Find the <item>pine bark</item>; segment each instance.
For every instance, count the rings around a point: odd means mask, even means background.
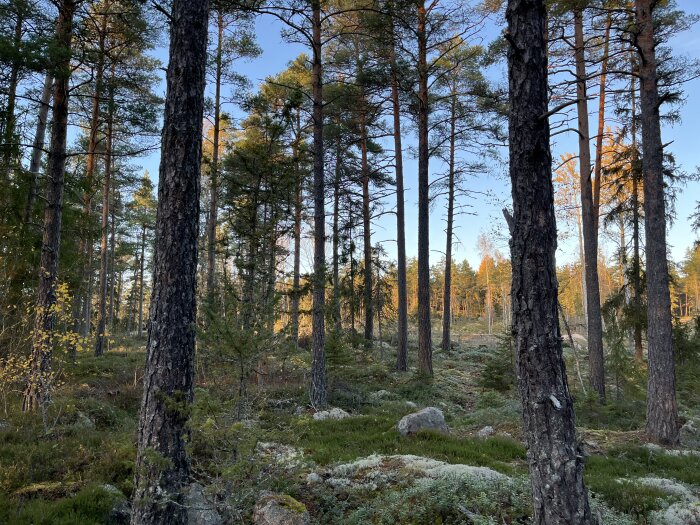
[[[107,125],[106,133],[105,164],[103,185],[101,227],[100,260],[98,306],[98,317],[96,333],[95,356],[101,356],[105,349],[105,335],[107,316],[107,293],[108,271],[108,236],[112,164],[113,125],[114,111],[114,91],[113,87],[114,77],[114,69],[113,67],[109,91]]]
[[[173,0],[171,17],[169,63],[166,75],[167,88],[161,151],[154,261],[154,277],[144,376],[144,388],[139,426],[132,525],[187,524],[187,509],[183,505],[183,490],[190,480],[190,463],[186,448],[189,433],[187,425],[189,407],[193,399],[196,315],[196,280],[199,220],[200,181],[205,73],[207,58],[208,1],[191,2],[184,0]]]
[[[573,402],[569,391],[562,352],[557,305],[557,286],[555,256],[557,237],[553,198],[551,155],[549,142],[547,61],[546,48],[546,12],[543,0],[509,0],[506,15],[508,23],[508,52],[510,113],[509,120],[510,170],[514,213],[511,231],[513,326],[517,355],[518,384],[523,408],[523,421],[528,450],[527,454],[533,494],[533,523],[540,525],[572,525],[593,523],[583,480],[583,458],[576,441]]]
[[[56,34],[56,43],[64,50],[63,59],[57,66],[55,73],[53,115],[47,171],[46,200],[44,215],[39,278],[32,344],[30,368],[23,403],[23,411],[35,411],[39,406],[45,407],[49,400],[51,383],[50,378],[53,344],[52,340],[55,316],[53,310],[56,300],[56,293],[55,289],[59,258],[66,158],[71,45],[75,7],[75,0],[63,0],[59,7]]]
[[[323,408],[327,402],[325,345],[325,206],[323,122],[322,38],[321,31],[321,5],[319,0],[312,0],[312,62],[313,108],[312,112],[313,126],[313,190],[314,212],[314,241],[312,327],[312,359],[310,401],[314,408]]]
[[[417,29],[418,49],[418,62],[417,66],[418,80],[418,92],[417,96],[418,110],[418,226],[418,337],[419,369],[422,374],[432,376],[433,372],[432,361],[432,344],[430,310],[431,308],[430,299],[429,226],[429,163],[428,120],[429,111],[428,88],[427,41],[427,12],[423,3],[418,6],[418,25]]]
[[[404,183],[400,107],[398,75],[398,68],[396,60],[395,41],[395,31],[392,25],[391,32],[391,45],[390,49],[391,71],[391,94],[393,121],[393,129],[396,189],[397,246],[397,292],[398,296],[397,315],[397,355],[396,370],[401,371],[408,371],[408,320],[407,297],[406,256]]]
[[[666,237],[666,216],[663,173],[663,148],[660,125],[660,100],[657,82],[657,64],[654,39],[653,12],[656,2],[652,0],[635,0],[635,11],[637,28],[636,41],[640,56],[639,72],[642,133],[646,254],[648,339],[648,377],[646,433],[654,441],[667,444],[676,444],[679,439],[674,353],[672,335],[672,324]]]
[[[594,203],[591,174],[592,168],[587,93],[587,76],[585,60],[585,47],[583,21],[583,10],[577,8],[574,13],[576,80],[580,176],[581,207],[584,253],[585,285],[586,289],[585,298],[586,302],[590,384],[593,391],[597,393],[600,402],[605,402],[605,389],[604,358],[602,320],[598,268],[598,241],[596,227],[596,211]]]

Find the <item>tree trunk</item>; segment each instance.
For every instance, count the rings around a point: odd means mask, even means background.
[[[519,391],[522,399],[524,430],[527,442],[529,468],[533,493],[533,525],[576,525],[593,523],[583,480],[583,456],[576,442],[573,402],[569,391],[562,351],[557,306],[557,287],[555,254],[557,238],[553,198],[548,107],[545,9],[543,0],[509,0],[507,11],[509,45],[508,50],[510,114],[509,120],[510,170],[514,213],[511,239],[513,326],[516,347]]]
[[[33,214],[37,193],[37,186],[45,140],[45,134],[48,118],[48,113],[50,108],[53,80],[51,74],[46,74],[39,107],[36,129],[32,149],[29,168],[29,179],[27,199],[24,215],[24,224],[28,224]]]
[[[95,73],[95,87],[92,98],[92,104],[90,124],[90,131],[88,143],[85,180],[85,192],[83,196],[83,203],[85,219],[85,225],[89,224],[92,213],[92,199],[98,141],[98,136],[100,125],[100,110],[102,99],[102,95],[104,74],[105,42],[107,31],[107,15],[103,13],[101,26],[99,33],[98,61]],[[83,269],[83,279],[84,289],[81,333],[85,337],[89,337],[91,325],[91,312],[93,261],[93,241],[89,227],[85,227],[81,244],[80,253],[85,255],[85,263]]]
[[[327,401],[325,354],[325,218],[323,120],[322,50],[321,21],[321,7],[320,0],[312,0],[312,41],[313,61],[312,65],[313,103],[313,172],[314,222],[313,300],[312,311],[312,361],[310,399],[312,406],[317,409],[324,407]]]
[[[75,0],[63,0],[59,7],[56,34],[56,43],[65,51],[61,55],[62,59],[53,74],[55,78],[53,117],[51,129],[50,152],[48,157],[46,199],[39,279],[32,343],[30,368],[23,403],[23,411],[34,411],[38,406],[45,407],[50,398],[51,378],[51,360],[53,348],[54,306],[56,299],[55,287],[58,267],[60,243],[66,156],[66,145],[68,121],[68,109],[71,45],[75,7]]]
[[[641,316],[642,312],[642,293],[640,247],[640,223],[639,182],[640,170],[638,154],[637,133],[637,121],[635,76],[633,76],[630,83],[631,107],[631,129],[632,147],[631,166],[632,188],[632,241],[633,245],[631,278],[632,282],[633,332],[635,358],[639,364],[644,361],[642,338],[643,324]],[[633,50],[631,69],[633,74],[637,73],[636,63],[634,59],[636,51]]]
[[[144,223],[142,227],[140,247],[140,256],[139,279],[139,291],[138,314],[138,320],[137,335],[140,339],[142,335],[143,325],[143,314],[144,292],[144,279],[145,257],[146,233],[146,226]]]
[[[579,150],[581,204],[584,250],[586,292],[588,348],[589,354],[590,381],[591,387],[597,394],[602,404],[605,400],[604,351],[598,268],[598,242],[596,228],[596,219],[597,211],[594,206],[591,172],[592,169],[587,94],[587,77],[585,59],[585,47],[582,10],[577,8],[574,12],[576,82]]]
[[[340,137],[338,137],[335,164],[334,182],[333,191],[333,221],[332,225],[333,231],[332,245],[333,269],[333,311],[332,313],[335,325],[335,330],[339,333],[342,329],[342,324],[340,288],[340,263],[339,259],[340,239],[340,230],[339,226],[340,216],[340,176],[341,148]]]
[[[405,215],[404,185],[400,106],[398,79],[395,46],[395,31],[392,24],[391,31],[391,45],[390,49],[391,71],[391,93],[393,120],[394,153],[395,161],[396,191],[397,241],[397,291],[398,295],[397,316],[397,355],[396,370],[401,371],[408,371],[408,322],[407,299],[406,266]]]
[[[294,222],[293,231],[294,243],[293,266],[293,287],[291,301],[291,338],[295,345],[298,345],[299,333],[299,317],[300,291],[300,269],[301,247],[301,232],[302,222],[303,200],[302,190],[303,186],[302,177],[299,166],[299,157],[298,143],[301,135],[300,112],[301,111],[297,110],[296,121],[296,127],[297,133],[294,148],[294,155],[296,166],[296,181],[294,207]]]
[[[116,259],[115,255],[116,247],[116,201],[117,193],[115,188],[116,184],[112,184],[111,214],[110,235],[110,292],[109,315],[108,325],[111,332],[114,330],[115,300],[115,280],[116,270],[115,265]]]
[[[154,275],[144,379],[144,388],[139,426],[132,525],[187,524],[187,508],[183,506],[183,490],[190,480],[190,463],[187,455],[188,429],[188,410],[193,398],[196,316],[196,283],[199,219],[200,181],[205,74],[207,54],[208,1],[190,2],[183,0],[173,0],[170,35],[169,63],[166,76],[167,89],[162,138],[154,262]]]
[[[602,182],[603,138],[604,140],[605,126],[606,90],[606,84],[609,56],[610,32],[612,24],[612,16],[608,15],[604,39],[604,48],[601,67],[598,109],[598,128],[596,138],[596,154],[594,172],[594,190],[593,194],[594,220],[594,230],[597,237],[599,228],[600,193]]]
[[[424,5],[421,1],[418,8],[418,65],[417,69],[418,77],[418,177],[418,285],[418,335],[419,369],[422,374],[432,376],[433,372],[432,363],[432,347],[430,310],[431,306],[430,287],[429,238],[429,163],[428,120],[429,111],[428,90],[427,41],[426,27],[427,21],[427,13]]]
[[[104,346],[107,310],[107,289],[108,267],[108,234],[110,203],[110,193],[112,162],[112,141],[114,109],[114,67],[113,65],[110,84],[109,92],[106,140],[104,177],[103,184],[101,228],[99,293],[98,308],[98,319],[96,333],[95,356],[101,356],[105,350]]]
[[[452,261],[453,221],[454,215],[455,181],[455,151],[456,129],[456,86],[453,86],[451,95],[450,120],[449,158],[448,167],[448,200],[446,234],[445,266],[444,275],[442,348],[445,352],[449,351],[451,347],[450,334],[451,315],[452,307],[451,309]]]
[[[364,330],[365,348],[372,348],[373,330],[373,312],[372,257],[371,234],[370,200],[369,189],[369,171],[367,153],[367,142],[366,113],[365,108],[366,101],[362,97],[360,103],[362,106],[360,120],[361,177],[362,177],[362,207],[363,229],[364,273],[364,297],[365,315]]]
[[[663,149],[660,126],[660,100],[658,91],[653,19],[653,9],[656,2],[652,0],[635,0],[637,30],[636,41],[641,57],[639,70],[642,133],[646,254],[648,338],[648,380],[646,433],[654,441],[675,445],[679,439],[679,431],[676,399],[674,354],[672,336],[672,325],[666,238],[666,218],[663,173]]]
[[[210,180],[210,187],[209,217],[207,228],[207,299],[212,302],[215,290],[215,276],[216,232],[218,220],[218,182],[219,160],[219,150],[221,119],[221,86],[223,71],[222,64],[224,29],[223,11],[218,7],[217,12],[217,48],[215,62],[215,82],[214,115],[213,144]]]

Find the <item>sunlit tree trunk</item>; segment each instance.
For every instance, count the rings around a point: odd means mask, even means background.
[[[205,74],[207,58],[208,1],[173,0],[170,33],[169,63],[166,75],[166,99],[162,138],[154,260],[154,276],[148,335],[144,385],[138,434],[138,451],[135,469],[135,486],[131,525],[184,525],[188,522],[187,507],[183,505],[183,490],[190,482],[190,463],[187,452],[189,406],[193,400],[196,316],[196,281],[199,229],[200,181]]]
[[[555,254],[557,238],[553,193],[548,112],[548,89],[544,0],[509,0],[506,14],[508,23],[509,115],[509,131],[510,171],[514,214],[511,220],[511,240],[513,323],[517,358],[518,384],[522,402],[524,430],[533,496],[533,523],[539,525],[589,525],[592,521],[583,476],[583,457],[576,440],[573,401],[568,388],[559,327]]]
[[[674,354],[672,335],[672,323],[666,239],[666,217],[663,174],[663,145],[661,139],[659,97],[653,21],[653,11],[656,0],[635,0],[637,32],[636,41],[640,56],[639,72],[643,155],[642,159],[644,184],[645,238],[646,245],[648,369],[647,414],[646,433],[654,441],[669,444],[677,444],[679,437]]]
[[[44,215],[39,278],[32,342],[30,368],[23,403],[23,411],[32,411],[40,406],[45,407],[50,397],[51,375],[51,359],[53,350],[54,306],[56,299],[56,292],[55,288],[58,268],[64,188],[68,118],[69,81],[71,73],[70,62],[74,11],[75,13],[75,0],[63,0],[59,6],[56,34],[56,43],[63,49],[62,60],[56,65],[55,76],[53,115],[47,171],[46,200]]]

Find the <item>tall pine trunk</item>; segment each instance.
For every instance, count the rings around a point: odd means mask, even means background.
[[[98,307],[98,317],[96,334],[95,355],[100,356],[105,352],[105,333],[107,317],[107,293],[108,271],[108,234],[110,203],[110,196],[112,168],[113,121],[114,115],[114,65],[113,67],[110,82],[108,104],[105,157],[105,164],[103,186],[101,228],[100,260]]]
[[[537,525],[576,525],[593,523],[583,480],[583,458],[576,441],[573,402],[569,391],[562,351],[557,305],[557,285],[555,255],[557,237],[553,198],[551,155],[549,142],[547,60],[544,0],[509,0],[507,9],[510,116],[509,120],[510,170],[514,213],[511,230],[513,326],[517,355],[518,384],[522,402],[524,431],[527,440],[529,469],[533,494],[533,523]]]
[[[23,403],[23,411],[32,411],[40,406],[45,407],[50,398],[51,378],[51,359],[53,351],[54,305],[56,301],[56,292],[55,288],[58,268],[65,173],[69,90],[71,45],[75,7],[75,0],[63,0],[60,5],[56,33],[56,43],[63,51],[61,60],[53,74],[55,78],[53,116],[47,172],[46,200],[39,277],[32,343],[30,368]]]
[[[451,328],[452,296],[452,252],[453,230],[454,210],[455,188],[455,152],[456,130],[456,86],[452,86],[450,113],[450,127],[449,150],[448,173],[448,200],[446,234],[445,264],[444,277],[442,342],[442,349],[446,352],[450,350],[451,344],[451,336],[450,332]]]
[[[291,301],[291,338],[295,345],[298,345],[299,333],[300,278],[301,248],[301,236],[303,201],[302,189],[303,183],[299,160],[299,142],[301,139],[301,133],[300,110],[297,108],[296,121],[296,139],[294,143],[294,158],[296,169],[296,173],[294,203],[294,217],[293,234],[294,242],[293,265],[293,287]]]
[[[199,209],[205,74],[207,54],[208,1],[174,0],[172,6],[169,58],[166,80],[167,89],[162,138],[154,262],[154,276],[148,335],[144,385],[139,426],[132,525],[187,524],[187,509],[183,504],[183,490],[190,480],[190,462],[187,454],[189,406],[193,399],[195,352],[197,247],[199,231]]]
[[[582,9],[575,9],[574,16],[576,83],[578,125],[581,207],[584,253],[584,263],[586,288],[585,298],[586,302],[590,381],[591,387],[598,395],[600,402],[605,402],[604,351],[598,268],[598,241],[596,227],[597,210],[595,210],[591,177],[592,172],[587,92],[587,76],[585,60],[585,47]]]
[[[207,297],[212,307],[215,288],[216,231],[218,220],[218,190],[219,152],[221,117],[221,86],[223,71],[222,63],[224,31],[224,22],[222,9],[217,8],[217,48],[215,60],[215,86],[214,109],[213,146],[210,180],[210,197],[207,230]]]
[[[144,288],[145,253],[146,237],[146,226],[144,223],[142,227],[140,243],[139,288],[138,313],[138,320],[137,335],[139,338],[142,336],[143,324]]]
[[[366,101],[363,94],[360,101],[361,106],[360,129],[361,169],[362,191],[363,246],[364,260],[364,310],[365,314],[364,331],[365,347],[372,348],[374,307],[373,303],[372,265],[371,226],[369,184],[370,177],[369,173],[367,143],[366,108]]]
[[[321,29],[321,7],[320,0],[312,0],[312,47],[313,57],[312,61],[313,109],[312,113],[313,125],[313,190],[314,212],[314,246],[312,324],[312,359],[310,400],[313,407],[317,409],[326,406],[327,400],[325,346],[325,219],[323,120],[322,38]]]
[[[418,5],[418,25],[417,29],[418,49],[418,144],[418,298],[418,335],[419,369],[422,374],[433,375],[432,360],[432,345],[430,312],[431,306],[430,299],[429,226],[429,163],[428,120],[429,111],[428,88],[427,43],[427,12],[423,3]]]
[[[396,370],[401,371],[408,371],[408,321],[407,298],[405,219],[404,181],[399,90],[396,54],[395,31],[392,24],[391,31],[391,45],[390,49],[391,71],[391,93],[393,124],[394,154],[395,162],[396,190],[397,245],[397,292],[398,296],[397,315],[397,355]]]
[[[639,72],[642,133],[646,254],[648,339],[648,380],[646,433],[652,440],[668,444],[677,444],[679,437],[679,430],[676,398],[674,353],[672,337],[672,324],[666,239],[666,217],[663,174],[663,148],[660,125],[660,100],[657,82],[657,65],[654,40],[653,9],[656,2],[652,0],[635,0],[637,31],[636,40],[640,56]]]

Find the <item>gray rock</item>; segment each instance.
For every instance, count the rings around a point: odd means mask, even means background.
[[[433,407],[428,407],[421,410],[405,416],[398,422],[397,427],[400,434],[405,436],[414,434],[420,430],[429,429],[444,433],[448,433],[449,430],[445,422],[443,413],[440,409]]]
[[[485,426],[476,433],[477,437],[481,438],[485,438],[489,437],[494,434],[495,430],[492,426]]]
[[[290,496],[279,494],[268,494],[261,497],[255,506],[253,514],[253,525],[310,525],[310,516],[305,506]]]
[[[413,409],[418,408],[418,404],[412,401],[406,401],[405,403],[408,407]]]
[[[215,505],[212,501],[208,499],[204,492],[204,488],[199,483],[192,483],[185,495],[185,504],[187,507],[188,525],[222,525],[223,521],[217,510]]]
[[[698,421],[690,419],[680,428],[680,441],[682,445],[689,447],[700,447],[700,429],[698,429]]]
[[[333,408],[329,410],[320,411],[313,414],[313,420],[339,420],[344,419],[351,416],[350,414],[342,409],[338,408]]]

